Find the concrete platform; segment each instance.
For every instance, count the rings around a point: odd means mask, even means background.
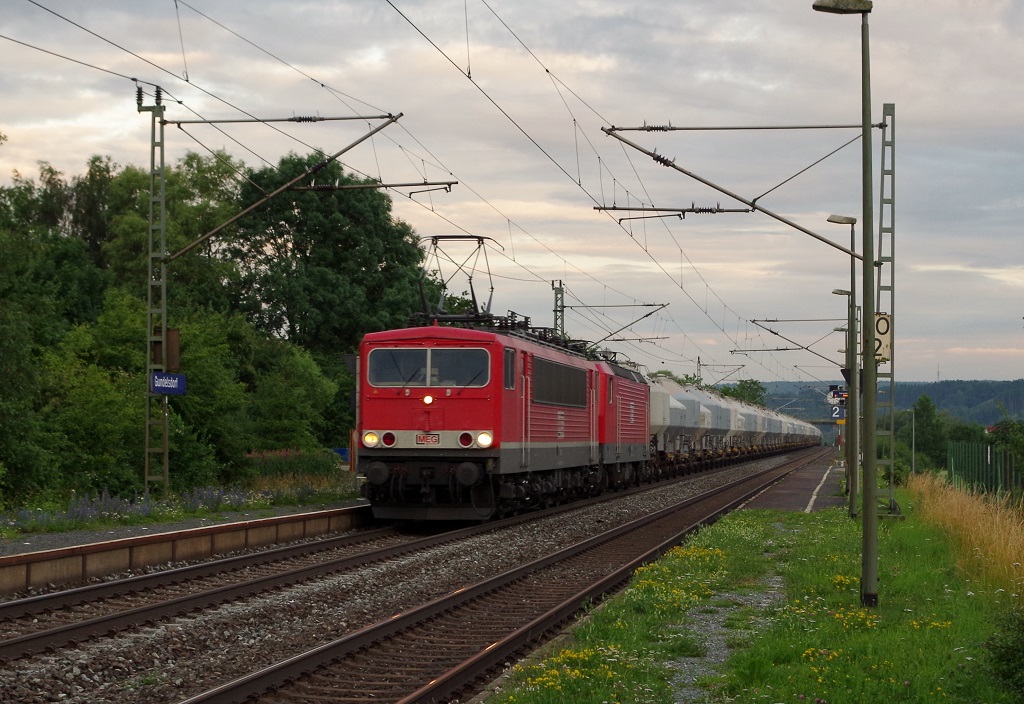
[[[849,497],[843,494],[845,468],[840,458],[834,454],[794,472],[750,500],[740,508],[750,509],[769,509],[810,512],[824,509],[848,506]]]

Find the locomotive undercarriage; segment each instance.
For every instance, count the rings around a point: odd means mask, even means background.
[[[598,495],[614,484],[599,466],[589,466],[520,473],[498,473],[494,471],[494,461],[392,462],[377,460],[367,464],[363,494],[370,500],[375,517],[388,519],[437,520],[482,520],[556,505],[580,498]]]
[[[791,443],[743,449],[743,453],[701,450],[673,455],[662,452],[656,453],[651,461],[605,464],[516,473],[498,473],[495,460],[452,459],[441,461],[371,459],[362,467],[367,480],[363,487],[364,496],[371,501],[375,518],[411,520],[459,520],[480,521],[548,507],[637,485],[651,483],[794,449],[801,445]]]

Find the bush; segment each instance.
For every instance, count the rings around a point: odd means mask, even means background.
[[[991,666],[996,676],[1012,691],[1024,698],[1024,605],[1006,610],[1000,615],[996,631],[988,643],[988,648],[991,655]]]
[[[215,450],[210,443],[204,441],[197,435],[196,431],[185,423],[173,410],[170,415],[168,428],[170,437],[169,473],[172,489],[182,492],[191,488],[216,485],[222,481],[222,472],[215,455]],[[159,462],[161,456],[155,455],[152,460]]]
[[[250,453],[247,457],[253,477],[276,477],[292,475],[302,475],[314,477],[325,477],[334,475],[340,472],[340,459],[336,453],[328,449],[310,451],[294,450],[265,451]]]

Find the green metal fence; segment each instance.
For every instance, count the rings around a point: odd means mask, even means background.
[[[950,442],[947,449],[947,466],[952,483],[959,488],[972,491],[1004,495],[1021,496],[1024,492],[1024,470],[1019,462],[1015,463],[1013,454],[982,443]]]

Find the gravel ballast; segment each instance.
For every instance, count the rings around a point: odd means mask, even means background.
[[[178,701],[388,617],[405,608],[442,595],[461,585],[485,579],[569,544],[751,472],[751,465],[712,474],[695,476],[688,481],[498,531],[258,596],[58,651],[6,663],[0,690],[0,701],[37,702],[98,702],[143,704]],[[774,466],[786,458],[778,457],[756,463],[758,469]]]

